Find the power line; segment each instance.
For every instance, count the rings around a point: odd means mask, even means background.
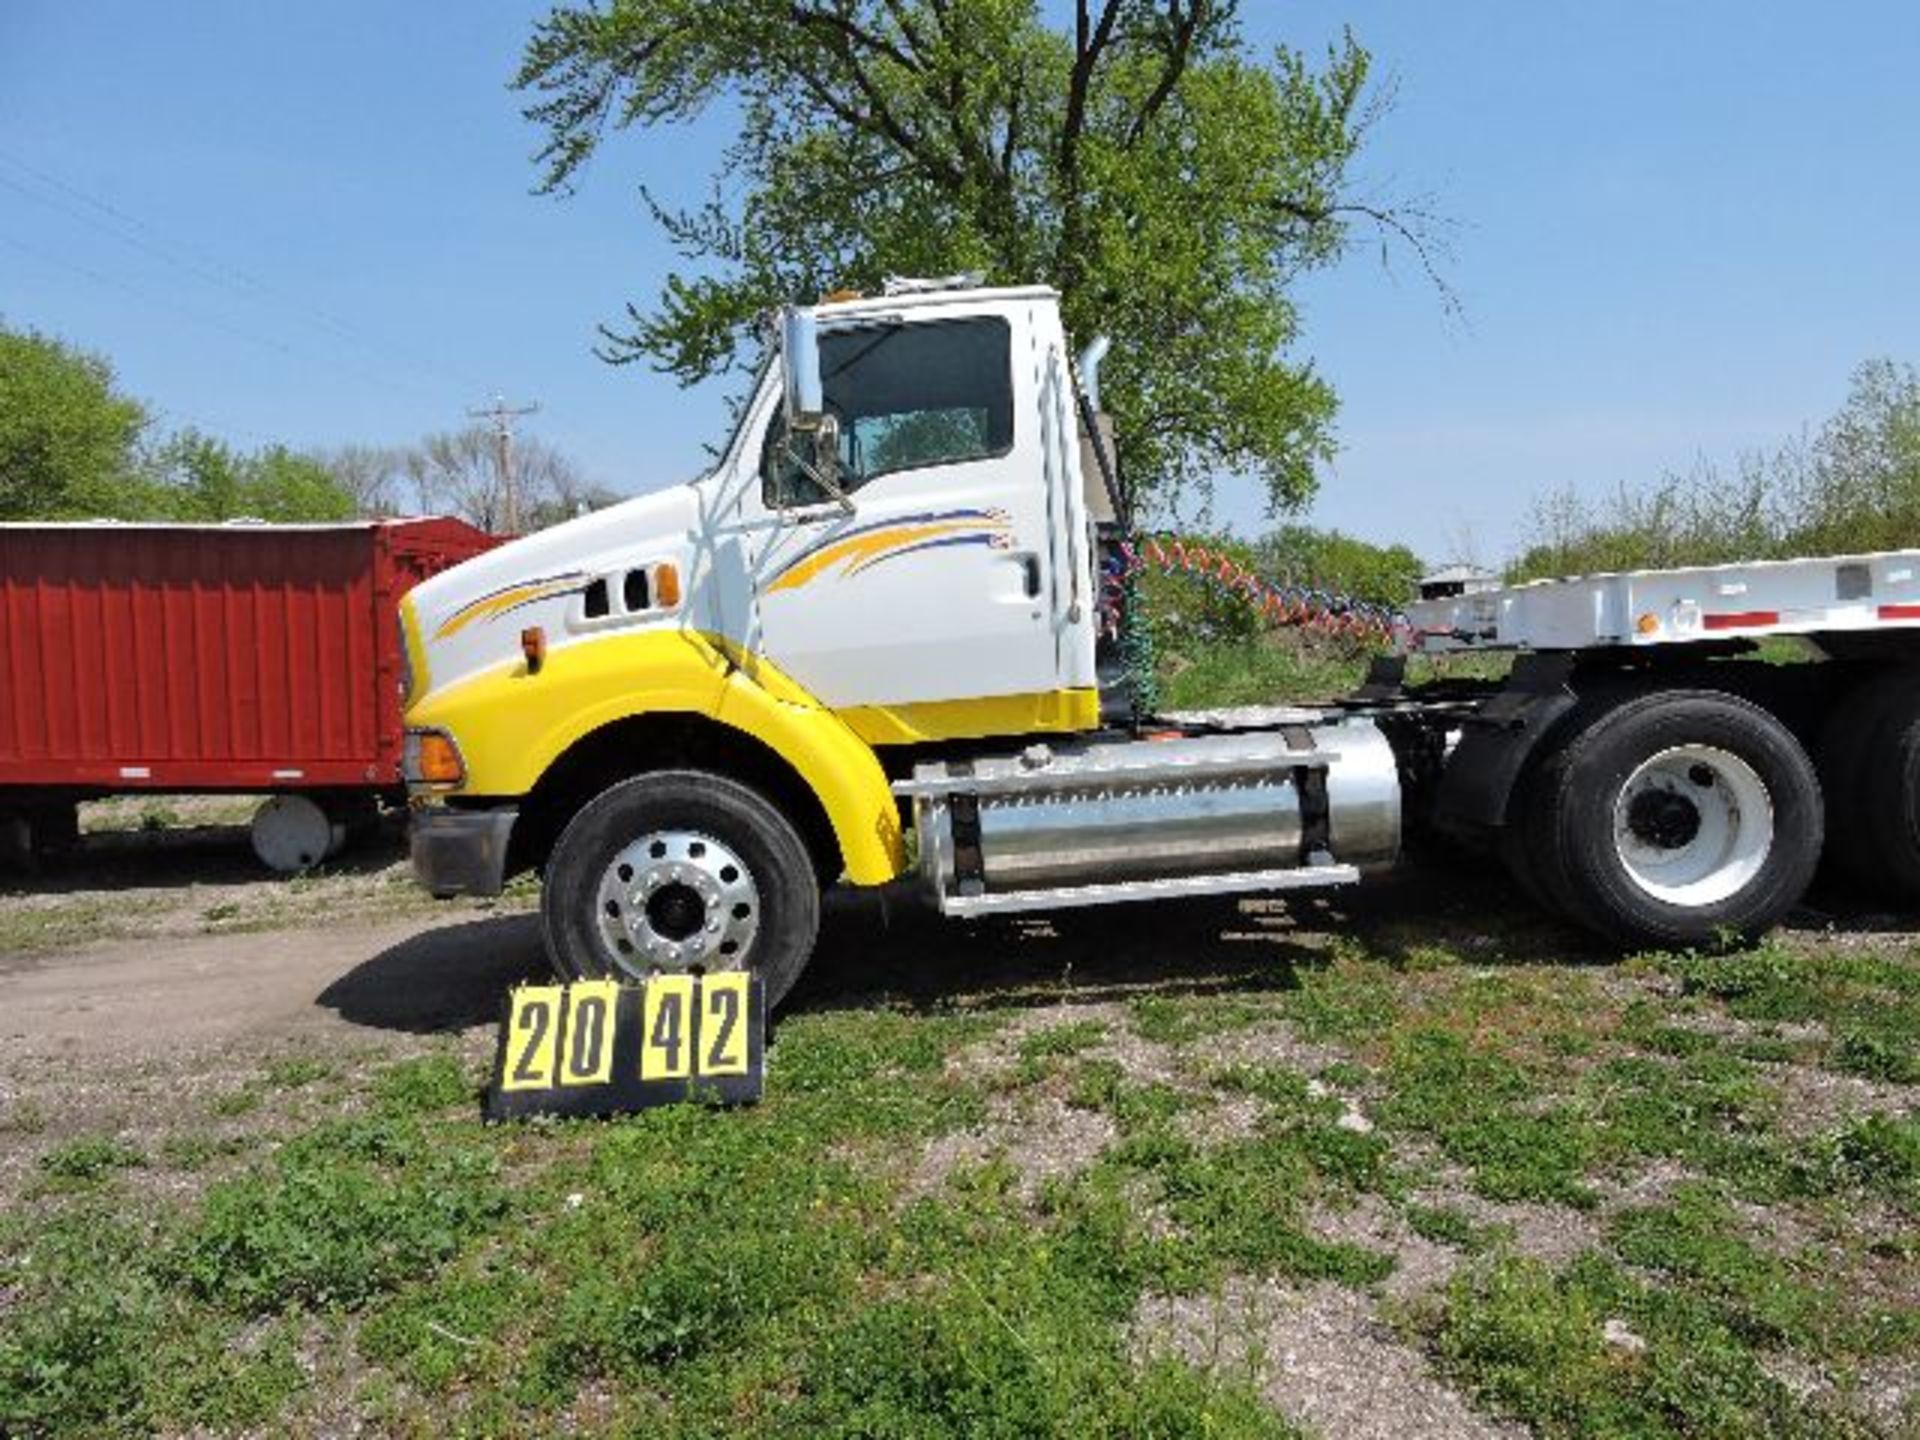
[[[496,394],[492,405],[485,409],[469,409],[467,413],[472,418],[489,421],[495,438],[497,471],[502,485],[506,532],[515,536],[520,533],[520,522],[517,487],[512,465],[512,445],[515,419],[539,412],[539,404],[534,402],[511,408],[503,396]]]
[[[444,382],[467,388],[480,388],[476,378],[371,335],[354,324],[302,298],[287,293],[197,247],[172,240],[148,222],[117,205],[64,180],[1,148],[0,162],[27,176],[40,190],[0,173],[1,185],[214,286],[223,288],[257,304],[275,304],[299,313],[344,340],[376,355],[383,353],[411,369],[433,373]]]
[[[0,233],[0,244],[49,266],[74,274],[95,284],[126,295],[289,358],[305,359],[330,367],[383,391],[390,389],[398,377],[381,377],[344,361],[306,352],[285,342],[236,325],[215,314],[189,306],[167,296],[158,295],[126,281],[23,242],[11,236]],[[402,382],[429,394],[434,393],[408,380]]]

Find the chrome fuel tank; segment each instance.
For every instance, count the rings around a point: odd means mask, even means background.
[[[1058,895],[1078,887],[1096,887],[1106,899],[1119,887],[1216,875],[1242,877],[1298,867],[1380,865],[1396,858],[1401,834],[1398,771],[1389,741],[1371,721],[1350,719],[1243,733],[1059,747],[1035,746],[1020,755],[924,765],[896,789],[915,797],[923,870],[943,897],[1038,892]]]
[[[987,891],[1069,885],[1095,879],[1108,881],[1152,878],[1295,863],[1303,836],[1298,792],[1291,774],[1279,771],[1265,775],[1169,783],[1094,794],[1044,794],[1010,796],[981,804],[979,816],[983,877]]]

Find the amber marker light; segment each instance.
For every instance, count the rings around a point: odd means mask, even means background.
[[[520,643],[529,676],[538,674],[542,668],[546,657],[546,637],[543,627],[533,626],[521,630]]]
[[[416,729],[406,733],[403,763],[404,776],[409,783],[435,786],[456,787],[464,782],[464,763],[451,736],[440,730]]]
[[[1657,616],[1650,611],[1639,616],[1636,622],[1636,632],[1642,636],[1652,636],[1660,630],[1660,622]]]
[[[669,563],[655,567],[653,596],[656,607],[669,608],[677,605],[681,598],[680,581],[676,565]]]

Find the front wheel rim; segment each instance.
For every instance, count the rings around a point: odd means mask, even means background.
[[[597,934],[607,959],[623,973],[640,980],[657,975],[745,969],[760,923],[760,895],[750,869],[731,847],[711,835],[690,831],[660,831],[645,834],[620,849],[605,866],[596,895]]]
[[[1740,892],[1760,873],[1773,849],[1775,819],[1769,788],[1750,762],[1729,751],[1709,745],[1683,745],[1664,750],[1643,761],[1628,777],[1617,796],[1612,818],[1615,853],[1628,879],[1645,894],[1666,904],[1693,909],[1714,905]]]

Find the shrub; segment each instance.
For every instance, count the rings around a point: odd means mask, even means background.
[[[1534,505],[1531,545],[1508,570],[1512,581],[1572,574],[1726,563],[1739,560],[1896,549],[1920,544],[1920,370],[1885,359],[1865,363],[1855,372],[1847,401],[1811,438],[1789,441],[1771,451],[1744,455],[1728,471],[1706,460],[1684,474],[1668,474],[1650,485],[1623,485],[1596,507],[1568,488],[1547,494]]]

